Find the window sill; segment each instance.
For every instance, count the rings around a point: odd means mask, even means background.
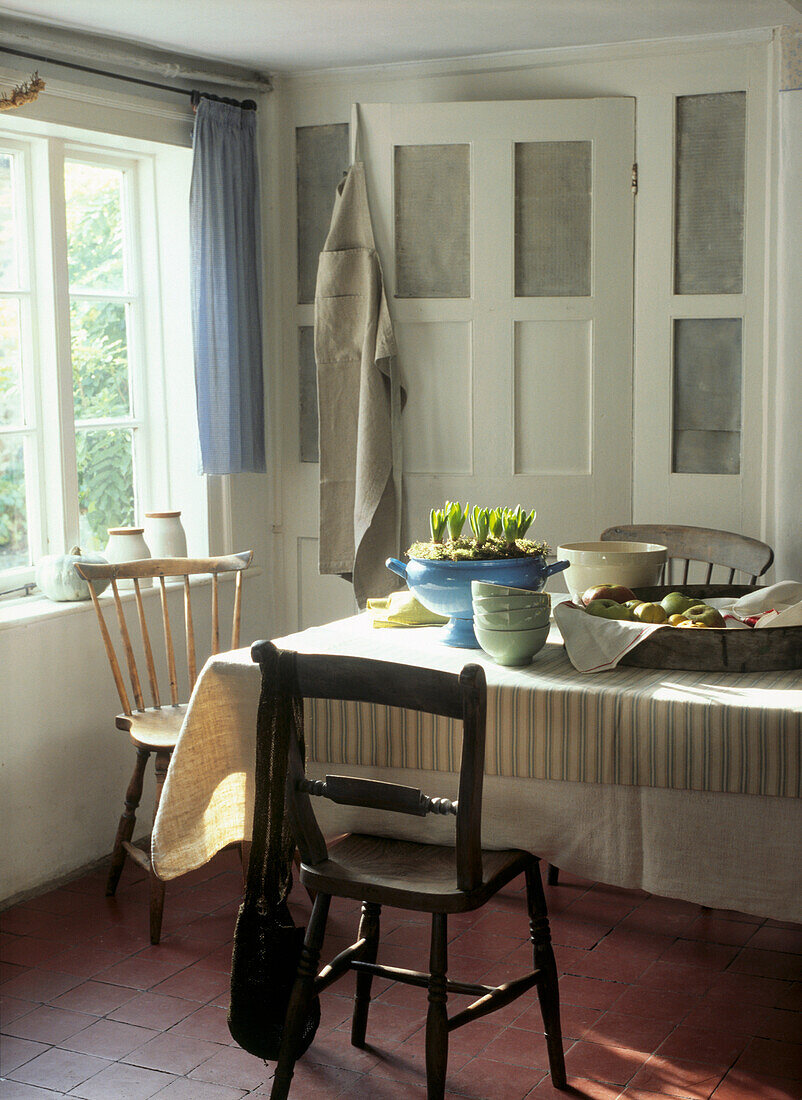
[[[20,597],[0,602],[0,631],[22,627],[68,615],[83,614],[90,612],[94,615],[94,608],[91,600],[67,602],[55,602],[40,594],[24,597]],[[211,574],[191,579],[190,584],[192,588],[211,585]],[[155,598],[160,590],[160,586],[155,585],[150,588],[141,588],[143,600]],[[98,598],[102,607],[113,607],[113,599],[109,589]],[[244,579],[262,575],[263,571],[260,567],[251,567],[244,572]],[[120,592],[120,597],[123,604],[133,602],[136,596],[133,591]],[[235,575],[231,572],[219,575],[220,583],[232,583]],[[179,591],[183,589],[183,584],[167,584],[168,593],[173,590]]]

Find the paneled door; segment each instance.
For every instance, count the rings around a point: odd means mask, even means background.
[[[447,497],[482,505],[522,505],[539,513],[532,534],[551,543],[597,538],[603,527],[630,518],[632,489],[633,222],[634,100],[609,98],[590,100],[359,105],[359,144],[366,168],[377,245],[382,258],[408,400],[403,417],[405,538],[426,537],[429,509]]]

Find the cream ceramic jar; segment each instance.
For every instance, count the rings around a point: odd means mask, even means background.
[[[109,540],[103,552],[106,559],[109,563],[115,564],[151,558],[151,552],[144,538],[144,527],[118,527],[108,529]],[[132,580],[124,580],[117,583],[118,590],[133,590],[134,585]],[[152,578],[144,578],[139,581],[141,587],[151,587],[153,583]]]

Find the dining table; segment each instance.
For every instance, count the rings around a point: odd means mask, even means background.
[[[440,627],[375,629],[370,614],[364,613],[275,639],[279,649],[355,656],[457,672],[468,662],[483,665],[487,681],[487,732],[482,830],[485,848],[521,848],[586,879],[783,921],[802,921],[802,684],[799,670],[749,673],[662,670],[622,666],[590,675],[573,668],[555,626],[545,647],[524,667],[501,667],[481,651],[443,645]],[[166,780],[152,836],[153,867],[164,880],[201,866],[227,845],[249,839],[253,809],[256,718],[261,682],[259,668],[246,648],[211,657],[196,683]],[[456,798],[461,739],[460,724],[452,719],[340,700],[309,702],[304,717],[308,777],[343,773],[415,786],[429,794]],[[435,843],[453,843],[453,823],[341,806],[319,799],[314,806],[324,832],[358,831]]]

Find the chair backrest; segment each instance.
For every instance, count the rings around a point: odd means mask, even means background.
[[[363,658],[338,655],[311,655],[279,650],[269,666],[278,669],[279,695],[313,699],[346,700],[419,711],[461,720],[463,733],[458,800],[429,796],[417,788],[343,775],[327,775],[325,781],[307,779],[296,734],[290,738],[287,792],[288,809],[303,860],[314,866],[327,858],[326,844],[312,810],[310,796],[322,796],[338,804],[423,816],[430,814],[452,814],[457,818],[455,851],[457,886],[462,890],[473,890],[482,882],[481,821],[486,721],[486,682],[483,668],[469,663],[457,674]],[[267,654],[273,654],[272,643],[264,642],[254,645],[252,655],[265,668]]]
[[[653,542],[666,546],[668,550],[668,567],[665,578],[665,583],[688,583],[689,562],[694,561],[708,564],[703,584],[710,584],[714,565],[730,570],[725,583],[732,584],[736,570],[746,574],[753,585],[770,568],[775,554],[770,546],[756,539],[731,532],[692,526],[672,525],[624,525],[607,528],[599,537],[604,541],[636,541]],[[678,578],[672,568],[673,563],[682,563],[682,575]]]
[[[155,663],[143,604],[140,581],[149,578],[159,578],[162,619],[171,705],[179,705],[179,694],[174,645],[167,599],[166,577],[183,577],[185,641],[189,684],[188,698],[197,677],[197,669],[191,597],[190,577],[212,574],[211,621],[211,648],[213,654],[220,652],[219,596],[218,589],[219,573],[236,572],[231,640],[231,649],[238,648],[241,613],[242,574],[252,560],[252,550],[228,556],[201,559],[186,558],[145,559],[117,564],[85,563],[75,565],[81,576],[88,581],[105,648],[124,713],[130,716],[133,712],[124,679],[102,608],[95,586],[98,581],[110,581],[120,638],[129,675],[135,710],[141,712],[147,708],[117,581],[128,580],[133,582],[138,621],[150,689],[151,705],[158,709],[162,704]]]

